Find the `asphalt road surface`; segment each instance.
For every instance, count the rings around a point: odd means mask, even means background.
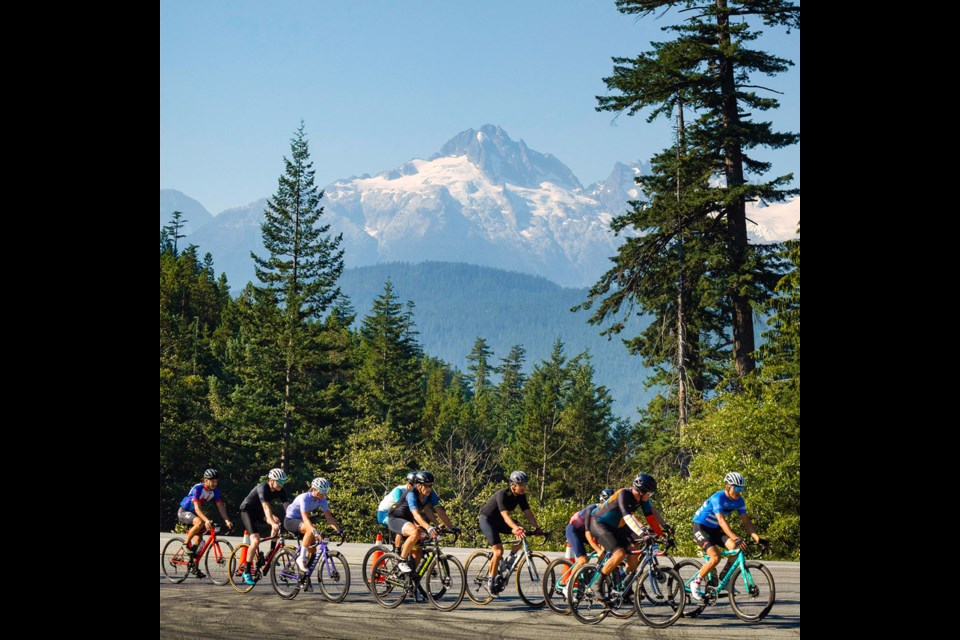
[[[499,598],[485,606],[476,605],[465,596],[462,604],[453,612],[438,612],[427,602],[417,603],[407,600],[392,611],[378,605],[361,581],[360,564],[369,544],[345,544],[337,549],[346,556],[351,568],[351,590],[343,603],[329,604],[318,591],[301,593],[292,601],[281,600],[266,579],[247,594],[236,593],[230,585],[220,587],[192,576],[179,585],[168,582],[158,568],[160,587],[160,638],[179,639],[201,638],[272,639],[326,638],[400,640],[430,636],[440,640],[466,638],[525,640],[553,640],[557,638],[695,638],[705,640],[716,638],[791,638],[800,636],[800,563],[764,562],[773,573],[778,593],[772,612],[760,623],[750,624],[739,620],[724,599],[694,619],[683,618],[666,630],[647,627],[635,616],[625,621],[609,617],[597,625],[583,625],[571,616],[560,616],[547,608],[532,610],[521,601],[512,583]],[[473,549],[449,549],[463,561]],[[173,535],[160,533],[160,550]],[[226,538],[236,545],[240,539]]]

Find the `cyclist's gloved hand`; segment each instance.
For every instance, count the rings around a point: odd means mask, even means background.
[[[746,540],[740,537],[739,537],[734,540],[734,544],[741,549],[746,549],[747,545]]]
[[[427,530],[428,534],[432,537],[430,538],[436,538],[437,536],[437,530],[435,526],[430,526]]]
[[[513,534],[519,538],[522,538],[526,536],[525,531],[523,527],[517,526],[512,532]]]

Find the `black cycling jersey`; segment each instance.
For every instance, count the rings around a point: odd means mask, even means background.
[[[511,489],[508,487],[494,493],[492,497],[480,508],[480,514],[490,518],[503,520],[500,511],[506,511],[511,512],[519,506],[523,510],[528,510],[529,506],[527,498],[525,494],[518,495],[513,493]]]
[[[263,501],[268,503],[274,500],[279,501],[281,504],[289,502],[284,488],[281,486],[278,492],[270,489],[268,481],[256,486],[241,503],[239,507],[240,511],[263,512],[262,505]]]
[[[624,526],[622,519],[624,515],[631,514],[640,507],[645,515],[652,514],[652,508],[649,502],[637,500],[630,488],[624,488],[619,490],[598,507],[592,514],[592,520],[601,522],[609,527],[619,527]]]

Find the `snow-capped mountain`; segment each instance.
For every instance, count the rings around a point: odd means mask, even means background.
[[[570,169],[556,157],[530,149],[522,140],[515,141],[499,126],[489,125],[460,132],[428,159],[414,159],[382,173],[339,180],[325,187],[325,218],[334,233],[343,233],[346,266],[353,267],[392,261],[422,262],[427,260],[463,262],[540,275],[562,285],[580,287],[592,285],[606,269],[621,240],[608,231],[610,220],[627,209],[626,201],[642,197],[633,179],[647,170],[643,163],[617,164],[607,179],[584,188]],[[266,200],[260,200],[243,207],[224,211],[187,239],[214,255],[218,270],[225,270],[232,285],[238,288],[254,277],[250,251],[263,255],[259,226]],[[759,241],[770,241],[789,224],[765,225]],[[795,210],[799,218],[799,199]]]
[[[186,222],[184,226],[183,232],[188,235],[196,231],[214,219],[202,204],[179,191],[171,189],[160,189],[160,228],[171,223],[173,211],[181,211]]]

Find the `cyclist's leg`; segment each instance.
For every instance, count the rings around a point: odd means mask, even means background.
[[[419,537],[419,528],[415,523],[396,517],[391,517],[388,522],[389,527],[391,532],[400,536],[403,540],[400,553],[401,563],[399,567],[402,572],[408,573],[407,569],[412,569],[408,561],[414,547],[418,541]]]
[[[198,546],[200,539],[199,535],[204,528],[203,520],[198,516],[194,512],[180,508],[178,512],[178,519],[181,523],[190,527],[185,537],[186,544],[189,550],[193,551]]]
[[[489,577],[491,581],[496,575],[504,550],[501,537],[501,533],[510,533],[509,528],[501,518],[491,518],[485,515],[481,514],[479,518],[479,522],[480,528],[492,550],[493,556],[490,564]]]
[[[626,538],[625,528],[612,528],[603,523],[598,520],[591,521],[591,533],[604,549],[611,550],[611,556],[603,565],[600,570],[603,575],[608,575],[620,565],[626,555],[626,550],[629,544]]]
[[[242,573],[249,575],[255,562],[256,551],[259,547],[260,538],[256,531],[256,523],[251,514],[245,510],[241,510],[240,514],[244,529],[250,533],[250,542],[247,551],[244,565],[241,567]]]
[[[575,559],[574,563],[564,574],[561,579],[561,585],[565,587],[570,576],[581,566],[586,563],[588,559],[585,544],[585,538],[575,526],[568,523],[565,531],[566,539],[570,546],[572,555]]]

